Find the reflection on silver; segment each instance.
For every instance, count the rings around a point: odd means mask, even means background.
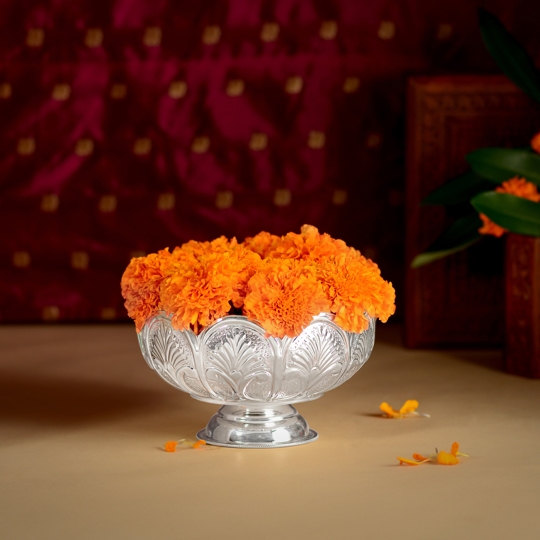
[[[315,440],[317,435],[291,405],[297,403],[316,399],[346,381],[360,369],[370,356],[375,339],[375,319],[370,319],[369,328],[360,334],[345,332],[332,321],[332,316],[325,314],[317,315],[297,338],[283,338],[265,337],[265,330],[258,324],[242,316],[226,316],[205,329],[198,337],[192,331],[181,331],[173,328],[169,317],[161,313],[148,319],[139,336],[139,343],[146,362],[168,383],[200,400],[223,405],[207,426],[197,436],[211,444],[233,447],[254,448],[269,448],[302,444]]]

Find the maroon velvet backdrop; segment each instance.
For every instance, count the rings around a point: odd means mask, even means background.
[[[309,222],[355,246],[378,262],[387,278],[401,291],[403,264],[403,178],[405,81],[407,74],[496,70],[480,42],[474,1],[388,0],[219,0],[213,1],[85,0],[1,0],[0,7],[0,321],[77,320],[112,320],[126,317],[119,291],[119,278],[130,257],[194,239],[209,239],[223,234],[241,239],[264,229],[279,235]],[[539,47],[537,2],[482,2],[505,21],[534,54]]]

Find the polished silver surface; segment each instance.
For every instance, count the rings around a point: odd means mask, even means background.
[[[310,429],[304,418],[290,405],[261,404],[257,405],[246,405],[238,404],[222,406],[219,410],[211,419],[206,428],[198,433],[197,437],[211,444],[230,447],[255,448],[270,448],[299,445],[313,441],[319,436],[316,432]]]
[[[139,343],[146,362],[168,383],[202,401],[224,405],[198,437],[212,444],[239,447],[272,447],[289,446],[309,442],[318,437],[290,404],[313,400],[346,381],[359,370],[369,357],[373,348],[375,333],[375,319],[370,319],[369,328],[360,334],[345,332],[334,323],[330,314],[317,315],[297,338],[283,338],[265,337],[266,332],[260,325],[242,316],[227,316],[208,327],[197,337],[192,331],[180,331],[173,328],[169,317],[161,313],[148,320],[139,335]]]

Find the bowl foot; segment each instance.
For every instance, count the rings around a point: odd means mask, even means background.
[[[235,404],[222,406],[219,410],[211,419],[205,429],[197,433],[197,438],[213,445],[237,448],[274,448],[294,446],[311,442],[317,439],[318,433],[310,429],[304,418],[290,405],[264,404],[253,404],[245,405]]]

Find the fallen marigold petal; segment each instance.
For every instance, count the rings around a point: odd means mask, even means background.
[[[176,451],[177,443],[178,445],[177,441],[167,441],[164,446],[164,450],[167,452],[174,452]]]
[[[416,460],[419,461],[429,461],[430,458],[429,458],[417,453],[414,453],[412,457]]]
[[[198,440],[197,442],[193,444],[193,448],[196,449],[200,448],[208,443],[205,442],[207,441],[202,440]]]
[[[411,412],[415,412],[419,405],[419,402],[416,400],[407,400],[401,408],[399,412],[402,414],[406,414]]]
[[[400,417],[400,415],[398,411],[393,410],[393,409],[387,402],[383,402],[380,406],[380,410],[388,416],[391,417],[395,418],[396,417]]]
[[[456,457],[459,452],[459,443],[455,442],[452,445],[450,453]]]
[[[407,465],[420,465],[430,460],[428,459],[426,459],[422,461],[417,461],[401,457],[397,457],[400,463],[400,465],[406,464]]]
[[[451,453],[448,453],[444,451],[440,451],[437,455],[437,463],[443,465],[452,465],[459,464],[459,460],[456,456]]]

